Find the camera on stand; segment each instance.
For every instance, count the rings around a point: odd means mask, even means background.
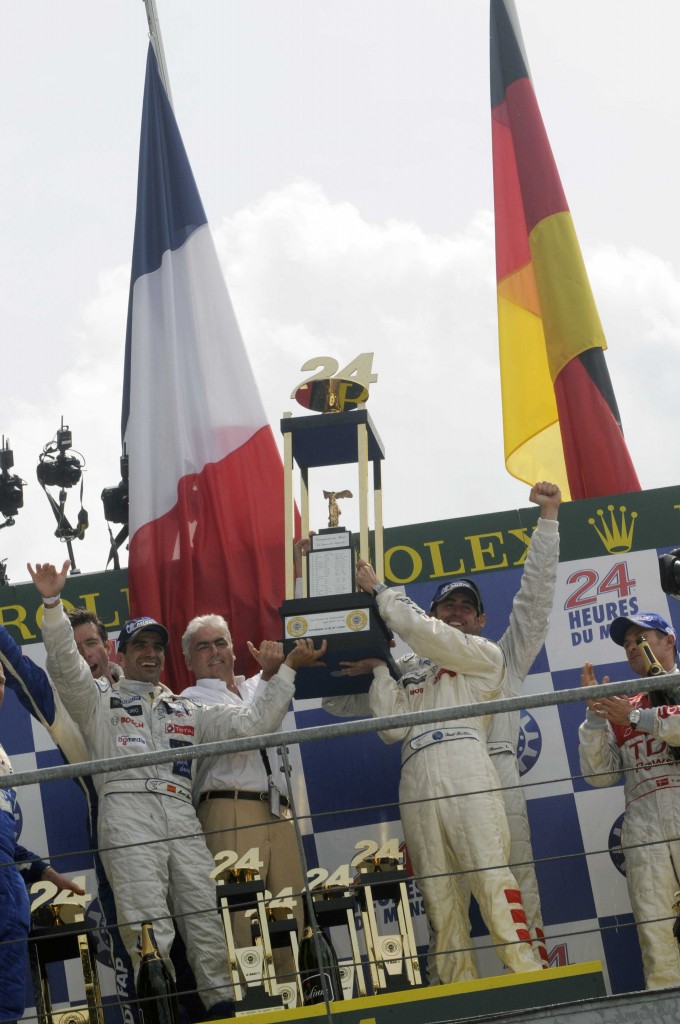
[[[120,465],[121,481],[114,487],[104,488],[101,494],[105,517],[108,524],[111,545],[106,565],[107,569],[110,561],[116,570],[120,568],[118,553],[121,546],[128,537],[129,511],[129,460],[125,448],[120,458]],[[122,524],[122,528],[114,539],[110,523]]]
[[[78,454],[67,454],[72,448],[72,434],[69,427],[65,425],[62,417],[61,426],[58,430],[55,438],[44,446],[36,471],[38,480],[44,491],[57,521],[55,536],[66,543],[71,563],[71,575],[79,572],[75,564],[72,541],[76,539],[83,540],[89,524],[88,514],[82,504],[83,494],[82,474],[85,463],[83,458]],[[65,506],[67,498],[67,490],[80,482],[80,508],[75,526],[71,525],[65,514]],[[47,490],[51,487],[59,487],[58,502]]]
[[[44,487],[58,487],[62,489],[67,489],[77,484],[81,480],[83,462],[76,456],[66,454],[72,446],[72,434],[68,426],[64,426],[62,417],[62,424],[56,435],[56,439],[46,445],[39,457],[39,463],[36,471],[39,482]]]
[[[659,556],[658,563],[659,561],[660,582],[662,590],[667,594],[677,599],[680,599],[680,547],[666,554]]]
[[[129,463],[127,455],[121,455],[120,462],[121,481],[115,486],[102,489],[101,498],[104,509],[105,518],[107,522],[121,524],[128,524],[129,518]]]
[[[6,441],[3,435],[0,451],[0,512],[5,518],[5,522],[0,524],[0,528],[14,525],[14,517],[23,506],[23,492],[24,482],[18,475],[9,473],[14,464],[13,452],[9,446],[9,440]]]

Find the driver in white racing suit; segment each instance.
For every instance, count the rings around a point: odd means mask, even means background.
[[[498,779],[486,746],[486,715],[458,722],[445,719],[431,726],[394,728],[380,734],[385,742],[402,742],[400,808],[404,835],[435,939],[431,954],[437,957],[439,980],[444,983],[474,978],[478,975],[469,947],[468,891],[474,894],[500,958],[511,971],[535,971],[542,966],[532,947],[517,881],[508,867],[510,836]],[[370,710],[377,717],[497,699],[503,688],[506,676],[504,655],[498,645],[430,616],[403,595],[380,584],[372,567],[361,559],[357,564],[357,585],[367,593],[375,593],[381,617],[425,661],[398,681],[391,677],[385,664],[376,665],[369,695]],[[470,614],[478,614],[470,598]]]
[[[680,760],[680,675],[676,662],[676,635],[672,626],[657,613],[643,613],[615,619],[610,626],[610,638],[625,650],[631,669],[639,676],[652,674],[637,639],[643,637],[664,674],[659,676],[661,682],[669,675],[679,685],[629,697],[621,696],[588,700],[586,718],[579,728],[579,753],[582,773],[606,773],[586,778],[595,787],[614,785],[624,773],[625,813],[621,839],[625,860],[627,886],[639,936],[647,989],[680,985],[680,954],[673,934],[672,913],[675,892],[680,888]],[[583,668],[582,686],[595,686],[597,682],[591,663]]]
[[[98,838],[102,860],[114,894],[120,933],[137,973],[140,960],[138,941],[143,920],[152,920],[159,951],[168,964],[173,935],[172,912],[177,918],[201,998],[211,1016],[234,1016],[233,991],[228,978],[224,937],[216,907],[215,883],[209,876],[214,866],[192,803],[192,760],[182,759],[93,776],[99,799]],[[126,622],[119,635],[118,650],[123,674],[114,690],[107,678],[93,680],[88,664],[79,654],[71,625],[59,598],[70,562],[66,561],[60,572],[49,563],[27,568],[45,603],[42,627],[49,673],[69,714],[80,728],[91,758],[99,759],[272,732],[279,727],[293,695],[296,669],[321,657],[326,646],[315,652],[311,641],[300,641],[251,705],[203,707],[198,702],[175,695],[160,680],[169,635],[163,625],[145,617]]]
[[[559,554],[558,511],[562,499],[559,487],[543,480],[534,484],[529,499],[540,507],[540,515],[528,548],[519,590],[514,598],[508,626],[498,643],[505,657],[507,670],[500,697],[517,697],[523,693],[525,678],[544,644],[554,598]],[[534,946],[546,967],[548,962],[545,944],[539,892],[534,865],[526,801],[521,783],[517,755],[519,732],[519,712],[491,715],[488,720],[487,744],[493,765],[499,775],[510,834],[509,864],[521,891],[528,929]],[[481,596],[474,581],[458,578],[441,585],[434,594],[429,613],[438,618],[445,599],[467,591],[475,603],[477,614],[460,626],[465,632],[480,633],[486,622]],[[323,698],[322,705],[328,713],[345,717],[371,714],[366,694]],[[426,665],[428,660],[411,654],[399,659],[397,667],[403,676]],[[431,985],[438,981],[437,959],[431,955],[428,962],[428,972]],[[460,968],[467,973],[453,980],[464,980],[472,969],[469,961]],[[349,665],[345,670],[346,674],[356,674]]]

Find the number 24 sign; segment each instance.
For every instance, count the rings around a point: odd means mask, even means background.
[[[616,563],[601,579],[599,573],[593,569],[586,568],[575,571],[567,579],[567,585],[579,584],[566,600],[564,607],[568,610],[595,604],[599,598],[606,598],[611,595],[617,595],[620,599],[629,597],[637,581],[629,576],[627,563],[623,561]]]

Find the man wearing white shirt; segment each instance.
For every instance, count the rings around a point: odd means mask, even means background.
[[[225,850],[236,851],[239,860],[255,847],[261,866],[258,872],[274,898],[284,889],[292,890],[295,905],[293,909],[299,934],[303,924],[303,911],[300,893],[304,882],[280,757],[274,747],[200,759],[197,763],[193,797],[208,846],[213,856]],[[229,704],[240,706],[250,704],[259,690],[278,670],[284,658],[282,643],[264,640],[259,650],[249,643],[250,652],[261,667],[261,672],[249,679],[234,674],[235,659],[231,635],[226,621],[220,615],[203,615],[191,620],[181,640],[187,665],[196,677],[196,685],[183,690],[183,694],[206,705]],[[280,982],[292,981],[296,966],[289,945],[273,950],[276,975]],[[243,912],[234,915],[234,936],[237,947],[252,945],[250,923]]]

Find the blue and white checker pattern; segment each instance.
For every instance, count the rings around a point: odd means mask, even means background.
[[[548,947],[556,963],[601,959],[611,992],[625,992],[643,987],[639,950],[623,875],[608,851],[623,809],[623,788],[594,789],[578,778],[577,729],[585,711],[581,703],[533,710],[521,718],[524,729],[520,749],[534,845]],[[291,746],[298,814],[313,817],[302,824],[309,868],[322,868],[331,873],[357,855],[356,843],[370,838],[379,844],[402,836],[398,810],[399,749],[371,735]],[[599,678],[624,679],[630,674],[622,651],[606,637],[606,625],[615,614],[653,609],[680,625],[680,604],[668,600],[659,590],[656,550],[560,564],[557,593],[547,642],[526,682],[527,693],[578,686],[583,660],[593,661]],[[23,844],[39,853],[88,850],[84,797],[73,781],[31,787],[19,794],[24,814]],[[0,737],[17,771],[55,763],[57,757],[43,728],[30,720],[9,692],[0,717]],[[510,569],[476,575],[490,618],[484,634],[494,638],[503,633],[522,570]],[[337,721],[321,710],[319,701],[298,701],[287,722],[300,728]],[[63,1007],[82,1002],[78,978],[69,968],[56,984],[55,1003]],[[95,884],[89,855],[80,853],[58,861],[62,871],[87,875],[88,887]],[[419,945],[427,946],[427,929],[418,892],[410,885],[415,932]],[[625,564],[625,596],[611,589],[598,594],[598,586],[620,564]],[[427,608],[435,584],[420,584],[406,588],[412,598]],[[481,950],[478,955],[481,972],[493,974],[500,970],[494,951]],[[485,932],[478,914],[473,914],[473,938],[479,948],[486,944]],[[104,994],[113,993],[112,971],[100,971]],[[25,648],[39,662],[45,656],[41,644]],[[384,931],[394,930],[385,907]],[[581,604],[571,607],[579,587]]]

